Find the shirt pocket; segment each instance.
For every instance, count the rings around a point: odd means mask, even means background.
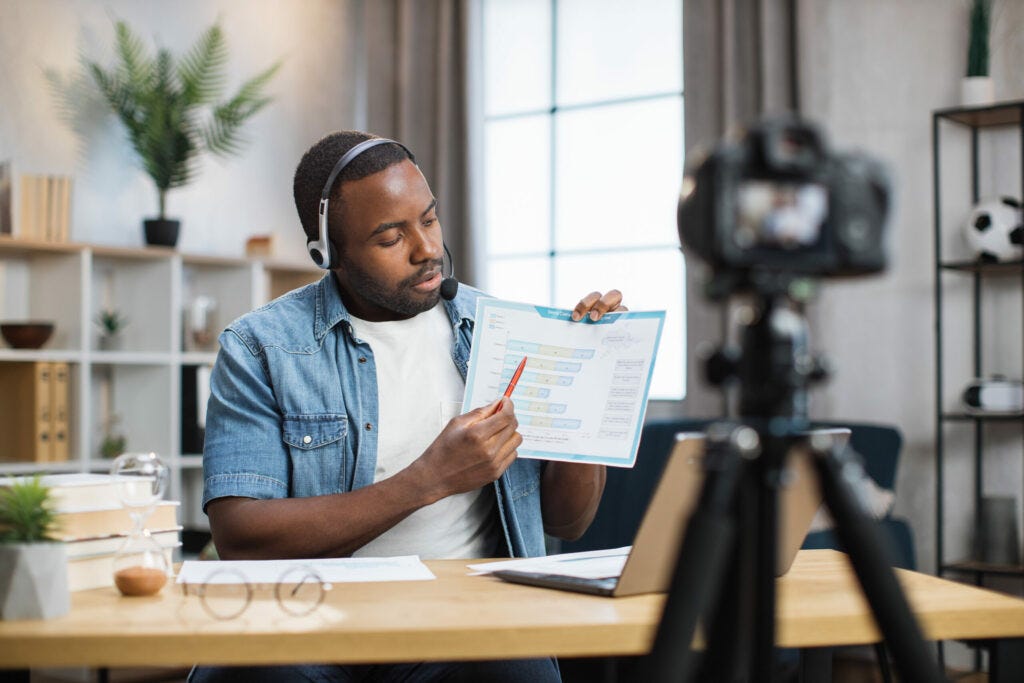
[[[290,497],[307,497],[342,492],[343,488],[348,424],[347,416],[334,414],[286,416],[283,421],[282,438],[288,450],[291,466]]]

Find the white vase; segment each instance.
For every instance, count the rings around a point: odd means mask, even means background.
[[[0,620],[45,619],[61,616],[70,611],[70,598],[65,544],[60,542],[0,544]]]
[[[961,106],[982,106],[989,105],[995,102],[994,80],[988,76],[973,76],[962,78],[960,84]]]
[[[122,338],[120,334],[115,333],[113,334],[103,334],[98,337],[98,346],[100,350],[107,351],[116,351],[122,349]]]

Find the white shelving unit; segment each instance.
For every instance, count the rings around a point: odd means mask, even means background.
[[[202,455],[181,452],[181,375],[185,366],[212,365],[216,357],[216,335],[231,320],[289,290],[319,279],[322,272],[309,265],[264,260],[183,254],[169,248],[122,248],[71,243],[59,244],[0,238],[0,321],[47,320],[55,323],[54,333],[42,350],[19,350],[0,342],[0,361],[62,361],[70,364],[70,456],[66,462],[11,462],[17,455],[3,450],[11,447],[0,437],[0,475],[76,471],[105,471],[111,462],[98,454],[104,425],[111,415],[119,416],[118,429],[127,436],[127,450],[154,451],[164,456],[172,471],[170,498],[182,500],[182,524],[202,528],[207,523],[199,508],[202,485]],[[212,316],[213,345],[199,348],[185,335],[184,310],[198,296],[207,296],[217,304]],[[98,350],[99,329],[93,322],[101,308],[116,308],[129,319],[119,350]]]

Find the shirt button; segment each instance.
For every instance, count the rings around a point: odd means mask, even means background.
[[[367,431],[371,431],[373,427],[372,425],[373,424],[368,422],[368,423],[365,424],[365,428]]]
[[[307,444],[311,443],[312,439],[311,435],[307,435],[303,437],[303,444]]]
[[[365,363],[367,362],[367,358],[363,356],[362,356],[358,358],[358,362],[361,363]]]

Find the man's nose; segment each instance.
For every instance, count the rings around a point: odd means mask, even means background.
[[[412,256],[415,262],[420,262],[434,260],[438,260],[443,258],[443,243],[439,236],[424,230],[418,230],[416,234],[417,243],[412,252]]]

